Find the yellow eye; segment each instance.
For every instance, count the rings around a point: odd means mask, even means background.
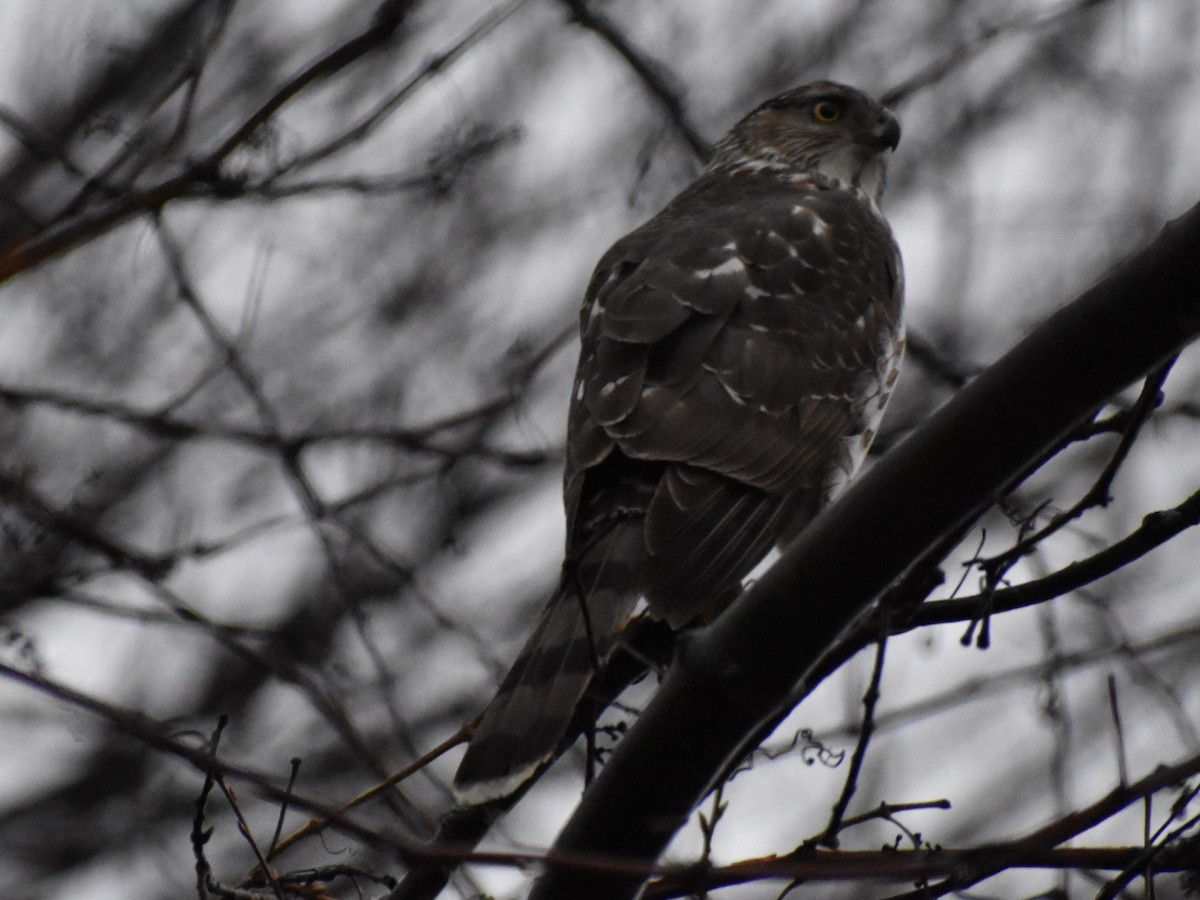
[[[819,101],[813,108],[813,114],[817,121],[824,124],[828,124],[837,121],[841,115],[841,109],[837,104],[830,101]]]

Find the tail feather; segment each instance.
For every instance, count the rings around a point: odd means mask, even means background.
[[[539,623],[483,715],[454,779],[455,794],[462,803],[476,804],[510,795],[529,779],[539,767],[553,757],[596,670],[611,654],[622,624],[628,618],[637,599],[637,565],[644,554],[641,519],[617,521],[612,528],[593,542],[584,555],[565,571],[562,582],[545,607]]]

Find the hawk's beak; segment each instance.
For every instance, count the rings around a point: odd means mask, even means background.
[[[895,115],[890,109],[884,108],[880,112],[870,133],[879,143],[881,149],[895,150],[899,143],[901,135],[901,128],[898,120]]]

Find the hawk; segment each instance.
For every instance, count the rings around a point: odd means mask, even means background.
[[[847,484],[867,453],[894,386],[903,353],[903,280],[900,253],[878,204],[886,182],[884,151],[896,148],[901,131],[895,114],[857,89],[830,81],[792,89],[758,106],[718,142],[706,170],[653,218],[615,243],[597,264],[581,310],[581,351],[570,405],[564,486],[567,538],[561,579],[527,642],[481,719],[454,779],[459,800],[472,805],[512,794],[553,757],[594,674],[612,654],[625,621],[643,597],[649,613],[681,629],[732,592],[770,549],[792,538]]]

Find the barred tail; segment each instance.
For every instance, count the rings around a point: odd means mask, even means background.
[[[619,630],[637,602],[637,565],[644,554],[641,518],[619,522],[597,539],[563,580],[544,608],[539,624],[526,643],[483,716],[454,778],[454,789],[460,802],[473,805],[507,796],[523,785],[541,765],[553,757],[598,666],[603,665],[613,650]]]

